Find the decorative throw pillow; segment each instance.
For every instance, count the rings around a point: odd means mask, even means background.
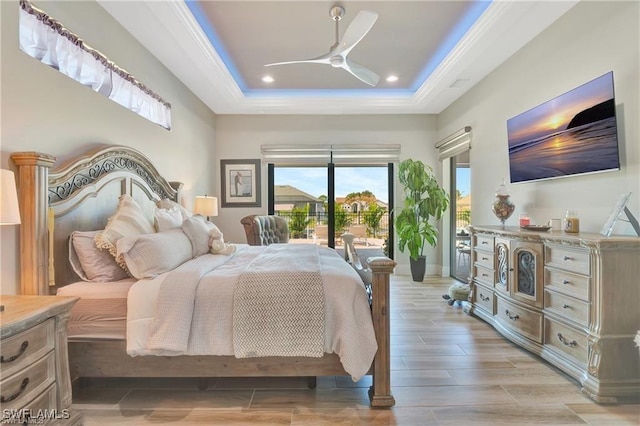
[[[157,209],[154,213],[154,217],[155,227],[158,232],[166,231],[172,229],[180,228],[182,224],[183,220],[182,215],[180,211],[177,207],[174,207],[170,209]]]
[[[162,199],[157,202],[157,207],[161,209],[165,209],[169,210],[170,209],[177,208],[180,212],[182,216],[182,220],[185,220],[189,218],[193,215],[190,211],[178,203],[169,199]]]
[[[103,231],[73,231],[70,237],[69,244],[69,259],[73,270],[83,281],[96,282],[108,282],[121,280],[128,277],[127,273],[116,263],[114,258],[108,251],[97,248],[94,241],[95,235]]]
[[[131,237],[123,237],[117,241],[117,252],[125,261],[130,274],[137,279],[151,278],[174,269],[192,258],[192,248],[190,240],[180,228],[151,234],[143,234]]]
[[[116,244],[118,240],[124,237],[131,237],[143,234],[155,233],[152,221],[129,195],[121,195],[116,213],[109,219],[104,231],[96,235],[95,242],[97,247],[105,249],[114,257],[118,265],[126,270],[126,266],[124,261],[117,253]]]
[[[193,216],[185,220],[182,225],[183,230],[191,242],[193,253],[193,257],[196,257],[205,254],[209,252],[210,244],[209,230],[213,228],[218,228],[213,223],[206,221],[201,215],[193,215]]]

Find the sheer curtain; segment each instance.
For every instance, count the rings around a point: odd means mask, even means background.
[[[82,40],[44,12],[34,7],[26,0],[20,0],[20,7],[19,31],[20,49],[32,57],[56,69],[64,74],[145,118],[170,130],[171,126],[171,105],[138,81],[131,75],[108,60],[104,55],[88,46]]]

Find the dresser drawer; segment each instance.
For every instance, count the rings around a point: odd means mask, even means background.
[[[553,266],[559,269],[575,272],[586,275],[590,275],[590,268],[589,255],[588,251],[584,250],[549,245],[545,247],[545,264],[549,266]]]
[[[551,291],[546,290],[544,297],[544,303],[545,311],[548,310],[553,312],[565,319],[575,322],[583,326],[587,326],[589,317],[589,305],[588,303],[575,298]]]
[[[472,299],[473,304],[480,307],[492,315],[496,314],[495,313],[495,298],[493,290],[478,284],[473,286]]]
[[[568,355],[584,367],[586,367],[588,358],[588,347],[586,334],[567,326],[547,317],[545,320],[545,337],[544,342],[545,346],[550,346]]]
[[[474,264],[473,269],[473,275],[477,281],[481,282],[489,286],[493,286],[495,282],[495,272],[493,269],[489,269],[481,266],[477,264]]]
[[[492,253],[488,253],[483,251],[476,250],[475,253],[475,262],[477,262],[477,264],[482,266],[488,269],[495,269],[494,262],[494,256]]]
[[[44,357],[24,369],[9,377],[4,377],[0,382],[0,391],[5,402],[2,405],[3,409],[19,409],[25,406],[39,395],[48,387],[55,382],[55,356],[53,350]]]
[[[545,268],[545,279],[544,283],[546,288],[551,288],[555,291],[573,296],[581,299],[585,301],[589,301],[590,278],[586,276],[549,268]]]
[[[0,379],[6,378],[29,365],[53,349],[55,344],[54,325],[54,319],[52,318],[44,322],[22,332],[2,340],[0,346],[0,353],[2,357],[2,363],[0,363]]]
[[[497,309],[496,316],[501,324],[538,343],[542,343],[542,337],[543,317],[542,313],[526,309],[515,305],[499,297],[497,299]]]
[[[479,249],[484,251],[491,252],[491,254],[494,250],[494,237],[487,236],[483,235],[478,235],[474,238],[476,238],[475,243],[475,247]]]
[[[46,410],[50,410],[55,409],[56,405],[56,388],[53,383],[51,386],[24,407],[32,411]],[[64,413],[56,413],[63,418]]]

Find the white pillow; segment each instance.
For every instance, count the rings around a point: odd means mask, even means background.
[[[118,240],[124,237],[130,237],[142,234],[147,234],[155,232],[151,218],[147,216],[137,203],[128,195],[122,195],[116,212],[108,221],[104,231],[96,235],[95,239],[96,247],[106,249],[116,260],[117,264],[126,270],[126,266],[124,261],[117,253],[116,244]]]
[[[167,231],[149,234],[143,234],[131,237],[123,237],[117,241],[117,255],[122,257],[130,274],[137,279],[151,278],[174,269],[192,258],[192,248],[190,240],[180,228]]]
[[[193,214],[180,204],[167,198],[160,200],[156,203],[158,208],[163,209],[169,209],[176,208],[180,211],[183,220],[184,220],[192,216]]]
[[[210,240],[209,231],[213,228],[218,228],[213,223],[206,221],[201,215],[193,215],[193,216],[185,220],[182,224],[183,231],[188,237],[191,242],[193,257],[196,257],[208,253],[210,248]]]
[[[182,224],[183,220],[182,215],[180,211],[177,207],[174,207],[170,209],[157,209],[154,213],[154,217],[155,227],[158,232],[166,231],[172,229],[180,228]]]
[[[106,250],[102,250],[96,247],[94,240],[95,235],[103,231],[73,231],[70,237],[69,244],[69,259],[73,270],[83,281],[94,282],[108,282],[121,280],[128,277],[127,273],[116,263],[114,257]]]

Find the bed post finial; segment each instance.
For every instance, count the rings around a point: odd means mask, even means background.
[[[48,172],[56,160],[54,156],[36,152],[16,152],[11,154],[11,158],[18,167],[18,195],[21,214],[20,239],[20,269],[21,295],[49,295],[48,272],[48,230],[47,225],[48,191]]]

